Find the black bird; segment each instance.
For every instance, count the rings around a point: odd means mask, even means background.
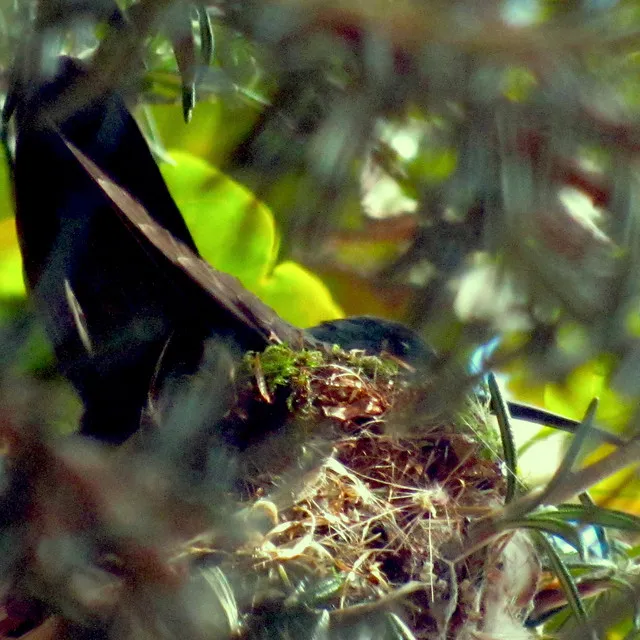
[[[432,367],[438,361],[435,351],[422,340],[419,335],[401,323],[389,320],[368,316],[358,316],[349,318],[324,322],[307,330],[308,334],[320,341],[331,345],[336,344],[347,350],[357,349],[376,354],[386,353],[417,369]]]
[[[165,184],[145,140],[121,96],[111,89],[79,105],[68,104],[69,94],[90,81],[86,67],[75,59],[60,57],[54,76],[18,79],[7,102],[15,112],[16,137],[14,163],[16,222],[27,284],[44,321],[61,370],[75,386],[86,406],[81,428],[85,434],[120,443],[138,428],[151,380],[161,352],[170,334],[197,331],[197,322],[181,313],[180,293],[166,283],[162,268],[113,212],[110,200],[80,165],[65,143],[65,138],[96,162],[114,181],[129,192],[165,228],[197,255],[197,248]],[[4,112],[5,123],[12,114]]]
[[[217,271],[198,260],[198,251],[179,211],[171,197],[145,141],[122,98],[112,90],[73,109],[64,103],[69,91],[90,78],[82,63],[62,56],[54,77],[19,83],[8,101],[16,109],[16,145],[14,171],[17,223],[27,282],[52,339],[61,372],[76,386],[85,406],[81,432],[112,443],[122,442],[139,428],[149,393],[160,372],[168,378],[197,370],[204,343],[212,334],[228,342],[236,353],[266,347],[273,336],[292,343],[322,343],[375,353],[388,353],[420,371],[435,366],[438,356],[415,332],[397,322],[364,316],[326,322],[303,332],[283,321],[232,277]],[[98,173],[108,178],[147,210],[140,220],[130,218],[135,207],[129,207],[129,223],[147,234],[146,240],[116,216],[117,205],[101,186]],[[574,432],[578,423],[533,407],[510,402],[512,416]],[[67,142],[98,167],[84,167]],[[151,233],[158,243],[149,242],[148,229],[157,223],[166,234]]]

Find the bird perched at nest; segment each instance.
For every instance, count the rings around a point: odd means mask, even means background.
[[[19,78],[10,95],[4,115],[5,124],[14,113],[16,136],[14,167],[17,226],[27,285],[43,318],[61,371],[78,390],[85,409],[81,427],[82,433],[117,444],[138,430],[150,388],[158,373],[158,362],[169,375],[194,369],[199,361],[203,342],[211,335],[223,336],[236,352],[264,348],[269,343],[264,335],[247,329],[219,306],[210,313],[199,310],[197,295],[185,280],[176,282],[161,260],[132,233],[112,211],[112,203],[74,157],[67,143],[71,143],[104,171],[106,175],[144,207],[153,220],[197,257],[197,248],[163,180],[146,143],[122,98],[113,90],[103,91],[96,97],[83,101],[82,94],[91,90],[89,70],[77,60],[61,56],[54,76],[41,78]],[[376,353],[383,351],[413,364],[429,355],[429,350],[407,329],[398,323],[367,318],[322,324],[308,331],[308,339]],[[257,316],[257,301],[244,291]]]
[[[3,117],[6,124],[15,109],[16,135],[14,170],[17,227],[28,287],[43,317],[62,372],[80,393],[85,409],[81,429],[85,435],[120,444],[139,428],[151,388],[163,377],[179,377],[198,368],[204,344],[212,335],[222,339],[235,355],[265,348],[273,336],[291,343],[338,345],[346,350],[358,349],[375,354],[385,353],[420,371],[430,370],[438,360],[434,351],[415,333],[400,323],[368,316],[325,322],[304,332],[286,323],[232,278],[199,262],[196,245],[166,186],[145,141],[122,98],[113,89],[74,105],[67,101],[91,81],[85,66],[74,59],[62,57],[53,78],[20,79],[11,91]],[[165,239],[157,245],[147,242],[113,212],[114,203],[102,187],[108,179],[146,210],[137,230],[159,226],[151,236]],[[523,405],[511,404],[513,414],[568,430],[576,424]],[[78,149],[102,176],[102,182],[80,164],[72,149]]]

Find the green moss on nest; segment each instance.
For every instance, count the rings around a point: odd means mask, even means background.
[[[353,350],[348,352],[341,349],[338,345],[334,345],[330,352],[310,349],[295,350],[284,344],[268,346],[262,353],[248,352],[245,356],[245,365],[255,373],[259,370],[269,392],[273,393],[278,387],[306,387],[313,371],[323,366],[334,364],[339,364],[348,367],[356,373],[363,374],[373,380],[379,377],[386,378],[394,378],[398,373],[399,369],[396,363],[386,358],[367,354],[362,351]]]
[[[289,411],[298,413],[300,417],[309,417],[319,411],[324,415],[337,411],[336,407],[350,405],[368,393],[376,396],[375,405],[388,407],[391,403],[391,397],[396,387],[395,382],[399,369],[395,362],[384,357],[370,355],[356,350],[347,352],[336,346],[329,349],[293,349],[286,345],[271,345],[261,353],[251,352],[246,354],[244,363],[250,378],[255,382],[259,395],[270,404],[276,394],[287,393],[286,401]],[[373,406],[371,402],[366,402],[363,406]]]
[[[325,364],[326,360],[322,352],[317,350],[294,350],[285,344],[268,346],[262,353],[248,352],[244,359],[248,367],[256,373],[258,369],[269,392],[273,393],[279,387],[307,387],[311,370]]]
[[[390,359],[382,356],[371,355],[361,350],[344,351],[337,345],[332,345],[332,353],[338,361],[344,363],[356,370],[363,373],[372,379],[382,376],[386,378],[391,378],[397,375],[399,371],[397,363]]]

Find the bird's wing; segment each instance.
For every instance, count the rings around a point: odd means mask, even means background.
[[[65,140],[67,146],[87,172],[110,200],[116,212],[140,239],[152,246],[180,274],[196,285],[201,294],[200,301],[204,308],[215,314],[223,311],[230,315],[243,327],[251,331],[266,344],[273,343],[285,343],[302,348],[306,340],[304,331],[285,321],[274,310],[245,288],[237,278],[214,268],[152,218],[139,203],[111,179],[90,159],[69,141]]]

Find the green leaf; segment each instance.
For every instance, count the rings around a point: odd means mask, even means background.
[[[407,169],[408,174],[411,180],[418,183],[423,181],[430,184],[436,184],[441,182],[450,177],[456,167],[457,159],[456,153],[453,149],[445,148],[430,147],[424,149],[408,164]]]
[[[249,105],[241,104],[230,106],[229,101],[206,100],[201,96],[193,111],[190,123],[186,125],[182,120],[180,107],[174,104],[166,105],[154,105],[147,108],[154,121],[154,128],[167,149],[180,149],[204,159],[215,165],[219,165],[229,158],[232,152],[251,129],[259,116],[259,110]]]
[[[344,586],[346,579],[346,574],[336,574],[322,579],[306,588],[302,594],[301,601],[306,607],[318,607],[324,605],[338,594]]]
[[[200,42],[200,50],[201,64],[206,67],[210,66],[212,61],[214,41],[211,22],[206,6],[198,4],[196,8],[198,15]]]
[[[594,398],[590,403],[583,419],[569,445],[569,447],[558,468],[540,496],[538,504],[543,504],[550,495],[569,478],[575,465],[582,453],[583,448],[593,424],[594,419],[598,406],[598,399]]]
[[[341,316],[341,311],[322,282],[299,264],[287,261],[276,265],[279,245],[272,212],[249,191],[200,158],[175,150],[170,154],[175,164],[164,164],[161,168],[168,186],[189,227],[204,258],[217,268],[237,276],[245,286],[286,319],[299,326],[311,326],[325,320]]]
[[[22,269],[22,262],[18,244],[14,218],[10,218],[0,221],[0,298],[8,298],[21,297],[25,295],[25,287]]]
[[[604,527],[627,531],[640,532],[640,517],[620,511],[596,506],[588,506],[576,504],[562,504],[551,512],[555,518],[561,519],[565,521],[577,521],[581,523],[598,525]]]
[[[560,519],[556,519],[547,514],[539,515],[537,511],[536,514],[523,519],[505,521],[500,527],[503,530],[523,528],[538,531],[559,537],[576,549],[582,559],[585,555],[584,546],[580,534],[576,528]]]
[[[507,485],[505,497],[505,502],[509,504],[516,494],[517,488],[517,454],[510,419],[509,411],[500,389],[496,378],[493,373],[489,373],[487,380],[491,396],[491,402],[495,412],[501,436],[502,444],[507,472]]]
[[[189,14],[189,7],[178,5],[181,10],[175,17],[180,21],[172,30],[171,39],[174,53],[182,81],[182,100],[183,118],[186,124],[190,122],[193,109],[195,105],[195,89],[196,47]]]
[[[161,168],[164,178],[198,245],[200,252],[212,265],[221,270],[236,275],[247,287],[252,288],[272,270],[277,252],[277,241],[274,222],[269,210],[247,190],[204,161],[189,154],[173,150],[170,155],[176,164],[163,164]]]
[[[197,242],[202,255],[216,267],[238,277],[246,287],[255,293],[292,323],[304,327],[314,325],[324,320],[340,317],[342,312],[321,280],[297,263],[288,261],[277,264],[278,242],[274,221],[270,210],[247,190],[199,158],[182,152],[173,152],[174,164],[162,164],[163,175]],[[21,297],[25,295],[21,258],[13,218],[0,221],[0,298]]]
[[[12,194],[13,190],[9,166],[4,148],[0,146],[0,197],[0,298],[19,298],[25,296],[25,288],[22,269],[22,261],[18,245],[16,227],[13,215],[14,208]]]
[[[330,292],[320,279],[302,266],[292,261],[286,261],[276,265],[270,276],[263,279],[254,291],[265,303],[270,305],[281,315],[290,322],[301,327],[308,327],[313,326],[325,320],[341,317],[344,313],[333,299]]]
[[[0,145],[0,220],[13,216],[13,201],[12,197],[13,189],[9,165],[6,154],[6,145]],[[0,244],[4,244],[4,239],[0,235]]]
[[[556,575],[564,591],[569,606],[572,612],[585,631],[590,628],[585,608],[579,593],[578,588],[570,572],[567,567],[563,562],[552,543],[542,534],[539,533],[535,537],[536,541],[542,546],[546,553],[553,571]],[[592,633],[588,634],[593,637]]]

